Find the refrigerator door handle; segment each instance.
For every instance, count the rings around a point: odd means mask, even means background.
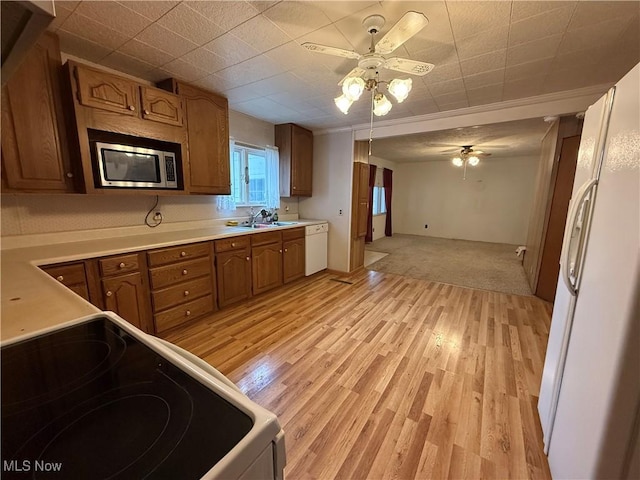
[[[577,292],[581,258],[583,253],[584,243],[586,236],[585,232],[588,225],[588,220],[591,207],[590,203],[594,195],[589,196],[598,182],[597,179],[591,179],[580,188],[576,194],[571,210],[569,214],[561,256],[561,268],[563,281],[572,296],[576,296]]]

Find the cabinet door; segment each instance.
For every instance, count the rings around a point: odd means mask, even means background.
[[[313,147],[313,133],[296,125],[293,125],[292,132],[291,178],[292,190],[292,195],[299,196],[312,196]]]
[[[148,297],[146,287],[140,272],[136,272],[125,275],[102,279],[102,287],[105,309],[113,311],[126,320],[143,331],[149,333],[155,333],[148,306]]]
[[[106,110],[132,116],[138,116],[139,105],[138,96],[138,85],[135,83],[124,78],[101,71],[81,66],[76,66],[75,71],[76,78],[78,85],[78,101],[85,106]]]
[[[44,271],[71,290],[89,302],[89,293],[85,269],[84,262],[74,262],[76,263],[54,265],[42,267]]]
[[[31,50],[21,65],[2,90],[2,127],[1,131],[3,179],[9,189],[39,191],[73,191],[73,187],[62,103],[60,96],[61,86],[60,74],[61,62],[57,38],[47,34],[42,36],[38,42]]]
[[[187,122],[190,171],[190,189],[191,193],[214,194],[231,194],[228,118],[228,99],[182,83],[177,83],[177,91],[185,100]]]
[[[305,271],[305,239],[303,238],[287,241],[283,243],[283,283],[288,283],[299,278],[304,277]]]
[[[180,97],[171,93],[159,89],[142,86],[140,87],[142,106],[142,116],[144,119],[151,120],[171,125],[183,126],[183,112],[182,103]]]
[[[222,307],[251,297],[251,252],[249,248],[245,249],[221,253],[216,254],[216,269],[219,307]]]
[[[252,248],[252,282],[253,294],[258,294],[275,288],[283,284],[282,273],[282,243],[273,244],[255,247]]]

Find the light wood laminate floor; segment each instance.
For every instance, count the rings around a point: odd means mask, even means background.
[[[202,357],[235,382],[252,400],[277,414],[285,431],[287,454],[286,480],[309,478],[326,479],[496,478],[501,479],[550,478],[536,407],[550,320],[550,305],[536,298],[470,289],[370,271],[362,271],[348,278],[322,273],[208,317],[179,332],[170,333],[166,338]],[[336,277],[353,283],[335,282]]]

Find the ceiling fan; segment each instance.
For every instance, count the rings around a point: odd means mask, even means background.
[[[372,15],[365,18],[362,23],[371,37],[371,41],[368,53],[360,54],[354,51],[307,42],[301,45],[310,51],[357,60],[357,65],[338,84],[343,88],[343,95],[334,100],[339,109],[346,114],[352,103],[358,99],[365,89],[372,92],[372,114],[379,116],[387,114],[393,105],[378,89],[379,84],[387,84],[387,89],[396,99],[399,103],[406,99],[413,83],[410,78],[403,80],[397,79],[387,82],[379,79],[379,69],[391,70],[408,74],[422,76],[428,73],[434,68],[433,64],[396,57],[386,57],[425,27],[428,23],[428,19],[424,14],[409,10],[376,44],[375,36],[384,27],[385,19],[382,15]]]
[[[459,156],[452,158],[452,162],[455,167],[464,167],[463,180],[466,180],[466,173],[467,165],[474,166],[478,166],[481,157],[487,157],[491,155],[491,153],[486,153],[480,150],[474,150],[472,144],[467,146],[462,146]]]

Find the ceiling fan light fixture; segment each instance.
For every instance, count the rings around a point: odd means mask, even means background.
[[[388,99],[384,94],[378,93],[374,97],[374,104],[373,113],[377,116],[383,116],[387,114],[391,110],[392,106],[391,102]]]
[[[479,163],[479,159],[477,156],[473,156],[473,155],[468,157],[468,161],[469,165],[474,166],[478,165]]]
[[[453,165],[457,167],[462,167],[463,163],[463,162],[462,158],[458,157],[454,157],[452,160]]]
[[[334,101],[339,110],[346,115],[347,114],[348,114],[349,109],[353,102],[354,101],[347,98],[344,94],[340,96],[335,98]]]
[[[398,103],[402,103],[407,97],[412,87],[412,79],[409,78],[404,80],[400,79],[394,79],[390,82],[388,87],[388,91],[394,96]]]
[[[365,87],[365,82],[362,78],[358,77],[350,77],[343,82],[342,88],[344,96],[349,100],[353,102],[358,100],[364,91]]]

